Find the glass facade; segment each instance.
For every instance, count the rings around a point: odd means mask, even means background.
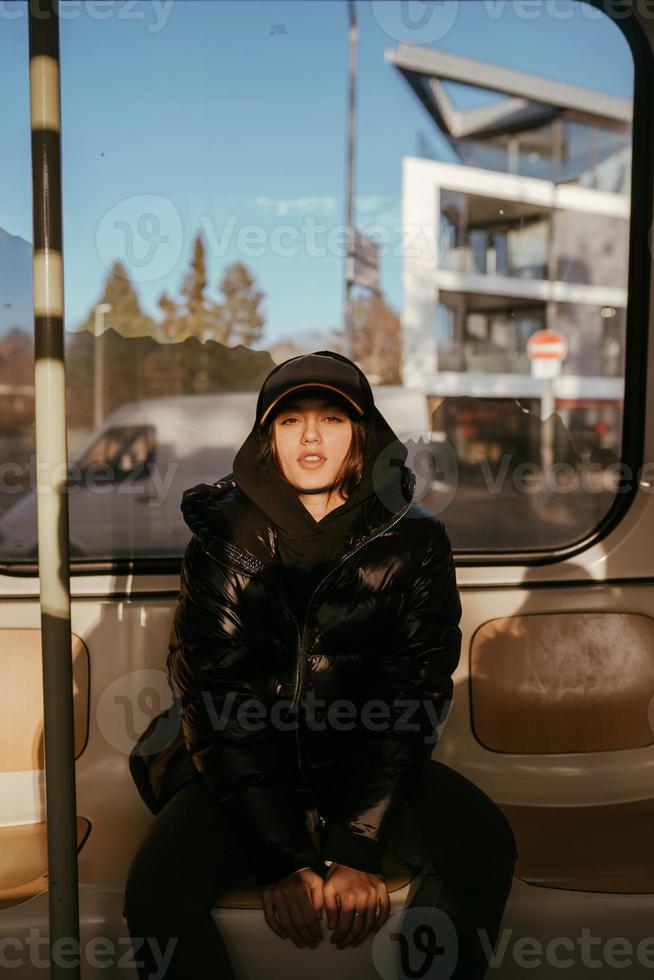
[[[467,194],[443,188],[441,192],[440,217],[440,268],[463,273],[531,279],[547,279],[547,264],[549,223],[548,214],[544,209],[517,205],[513,202],[500,200],[479,195]]]
[[[580,121],[562,114],[545,125],[485,138],[471,137],[453,140],[461,165],[552,181],[558,183],[576,183],[582,186],[613,193],[628,194],[630,189],[630,161],[631,133],[629,127],[593,124]]]

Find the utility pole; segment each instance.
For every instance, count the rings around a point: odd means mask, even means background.
[[[353,208],[354,184],[354,158],[356,127],[356,84],[357,62],[358,28],[354,0],[347,1],[349,23],[348,34],[349,51],[348,64],[348,114],[346,200],[347,254],[345,258],[345,355],[351,357],[353,349],[353,333],[351,291],[352,283],[350,275],[351,262],[350,257],[354,252]]]

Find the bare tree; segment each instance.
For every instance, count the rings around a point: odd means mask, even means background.
[[[354,300],[352,310],[353,335],[352,340],[352,358],[366,374],[372,384],[401,384],[401,327],[399,315],[380,297],[361,296]]]

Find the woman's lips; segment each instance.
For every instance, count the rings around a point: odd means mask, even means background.
[[[301,457],[298,462],[301,466],[306,469],[313,469],[318,468],[326,461],[324,457],[320,457],[319,459],[315,460],[308,460]]]

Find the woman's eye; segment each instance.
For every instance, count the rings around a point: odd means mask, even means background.
[[[281,425],[285,425],[288,422],[298,421],[296,417],[290,417],[285,419],[281,423]],[[340,417],[334,416],[324,417],[328,420],[333,420],[338,422],[342,421]]]

